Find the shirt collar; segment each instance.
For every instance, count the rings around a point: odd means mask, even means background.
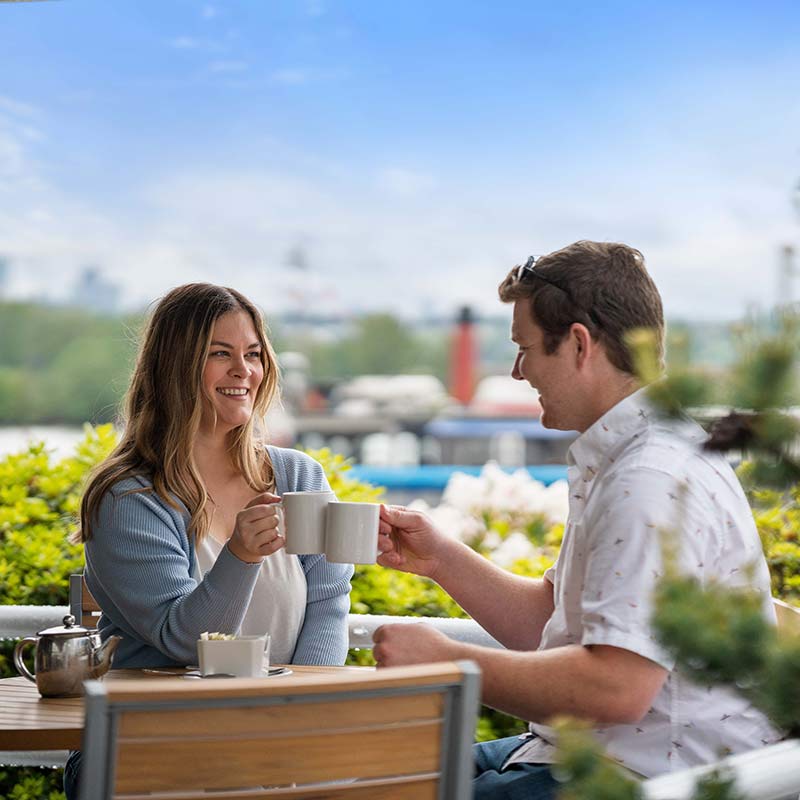
[[[651,418],[656,412],[646,395],[646,387],[643,387],[622,400],[610,409],[574,441],[570,447],[567,456],[568,465],[578,467],[581,473],[586,473],[590,479],[607,459],[613,459],[615,454],[647,427]]]

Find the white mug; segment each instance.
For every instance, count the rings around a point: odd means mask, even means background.
[[[375,564],[378,552],[379,504],[355,502],[332,502],[328,509],[325,542],[325,550],[327,561],[336,563]]]
[[[290,554],[320,554],[325,553],[327,507],[335,501],[335,494],[331,491],[302,491],[283,493],[280,505],[283,510],[284,520],[283,524],[286,540],[285,551]]]

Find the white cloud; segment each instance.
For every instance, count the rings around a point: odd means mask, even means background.
[[[18,101],[9,97],[0,95],[0,110],[18,117],[34,118],[40,116],[41,112],[38,108],[30,104]]]
[[[298,68],[284,68],[272,72],[270,78],[273,83],[288,85],[301,85],[310,81],[312,77],[311,71]]]
[[[324,16],[327,12],[327,4],[322,0],[306,0],[305,5],[305,12],[307,16],[314,18]]]
[[[218,60],[210,63],[208,66],[209,71],[213,73],[239,73],[247,70],[249,65],[245,62],[240,60]]]
[[[202,40],[188,36],[179,36],[172,39],[168,42],[168,45],[176,49],[186,50],[203,48],[205,44]]]
[[[216,17],[219,13],[218,8],[211,4],[205,4],[201,11],[201,15],[203,19],[212,19]]]
[[[376,181],[379,188],[390,194],[402,196],[412,196],[429,191],[436,185],[433,176],[422,172],[396,167],[388,167],[378,171]]]

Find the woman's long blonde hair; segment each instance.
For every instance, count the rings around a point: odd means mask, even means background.
[[[250,315],[261,346],[261,361],[264,371],[264,378],[256,393],[252,414],[248,422],[232,432],[229,452],[233,463],[254,491],[266,491],[274,486],[272,464],[260,433],[264,414],[278,392],[278,369],[276,357],[266,335],[260,312],[248,299],[233,289],[204,283],[193,283],[174,288],[158,303],[147,324],[123,408],[123,431],[121,440],[112,453],[92,473],[81,504],[79,542],[88,540],[102,500],[113,485],[124,478],[142,476],[151,481],[153,490],[163,501],[180,510],[177,500],[190,512],[189,532],[201,540],[207,533],[211,522],[206,507],[209,496],[194,463],[193,444],[198,432],[205,398],[202,377],[214,325],[217,319],[229,312],[244,311]]]

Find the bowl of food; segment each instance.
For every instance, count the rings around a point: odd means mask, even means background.
[[[269,666],[269,634],[258,636],[238,636],[216,632],[203,632],[197,643],[198,657],[200,674],[204,676],[213,675],[232,675],[238,677],[261,677]]]

